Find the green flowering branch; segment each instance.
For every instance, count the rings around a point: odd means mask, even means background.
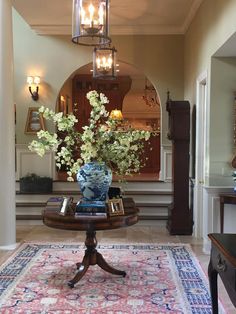
[[[28,149],[35,152],[42,157],[46,151],[55,151],[56,164],[59,169],[63,166],[67,168],[68,181],[74,181],[73,177],[78,171],[82,165],[95,160],[99,162],[105,162],[117,175],[122,177],[128,175],[139,172],[141,168],[146,164],[143,158],[144,148],[144,142],[149,140],[151,132],[142,130],[137,130],[130,128],[123,130],[119,125],[119,121],[114,120],[109,118],[109,113],[104,106],[109,102],[105,95],[96,91],[90,91],[86,96],[92,108],[90,114],[89,124],[83,127],[82,133],[75,130],[75,125],[78,121],[72,113],[64,116],[62,112],[56,113],[48,108],[42,107],[39,110],[45,119],[53,122],[60,133],[60,137],[55,133],[51,134],[47,131],[42,131],[37,132],[38,139],[31,142]]]

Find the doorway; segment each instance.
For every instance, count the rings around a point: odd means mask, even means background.
[[[207,72],[203,72],[197,79],[196,94],[196,137],[195,170],[195,176],[194,199],[194,214],[193,212],[194,220],[194,235],[199,238],[203,233],[203,190],[205,174],[206,160],[206,149],[207,145],[206,140],[207,136],[206,131],[207,133]]]

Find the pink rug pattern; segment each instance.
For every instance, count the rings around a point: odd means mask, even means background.
[[[203,273],[190,247],[184,244],[142,245],[98,245],[97,250],[101,252],[108,263],[115,268],[126,271],[127,274],[125,278],[105,272],[97,266],[90,266],[86,274],[76,285],[72,290],[66,283],[75,276],[76,270],[76,263],[82,260],[84,253],[84,245],[49,243],[51,244],[35,243],[25,243],[0,267],[0,313],[11,314],[15,313],[36,314],[49,314],[53,313],[60,314],[137,314],[167,313],[174,314],[211,314],[211,304],[207,279]]]

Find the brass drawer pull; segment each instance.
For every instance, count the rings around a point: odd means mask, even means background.
[[[218,262],[216,267],[219,272],[225,272],[227,267],[225,261],[221,259],[221,257],[222,256],[218,255]]]

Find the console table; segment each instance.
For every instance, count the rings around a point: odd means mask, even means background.
[[[85,231],[86,235],[85,244],[86,248],[84,256],[82,262],[76,263],[78,271],[74,278],[67,283],[72,289],[76,283],[83,277],[90,265],[98,265],[104,270],[110,273],[118,275],[125,277],[126,275],[125,271],[118,270],[109,265],[105,260],[101,253],[99,253],[96,249],[97,244],[96,233],[97,230],[104,230],[115,229],[123,227],[127,227],[136,224],[138,221],[138,214],[139,210],[132,199],[123,199],[124,209],[124,215],[118,216],[114,216],[105,218],[97,217],[86,217],[88,216],[77,218],[72,214],[64,216],[60,215],[58,208],[58,211],[48,206],[42,213],[43,223],[48,226],[53,228],[70,230],[81,231]]]
[[[220,197],[220,232],[223,233],[224,227],[224,204],[231,204],[236,205],[236,193],[223,193],[219,195]]]
[[[214,234],[208,234],[212,244],[210,260],[208,268],[208,272],[210,289],[212,302],[212,314],[218,314],[218,300],[217,277],[218,273],[221,278],[229,296],[234,306],[236,307],[236,234],[225,234],[218,233]]]

